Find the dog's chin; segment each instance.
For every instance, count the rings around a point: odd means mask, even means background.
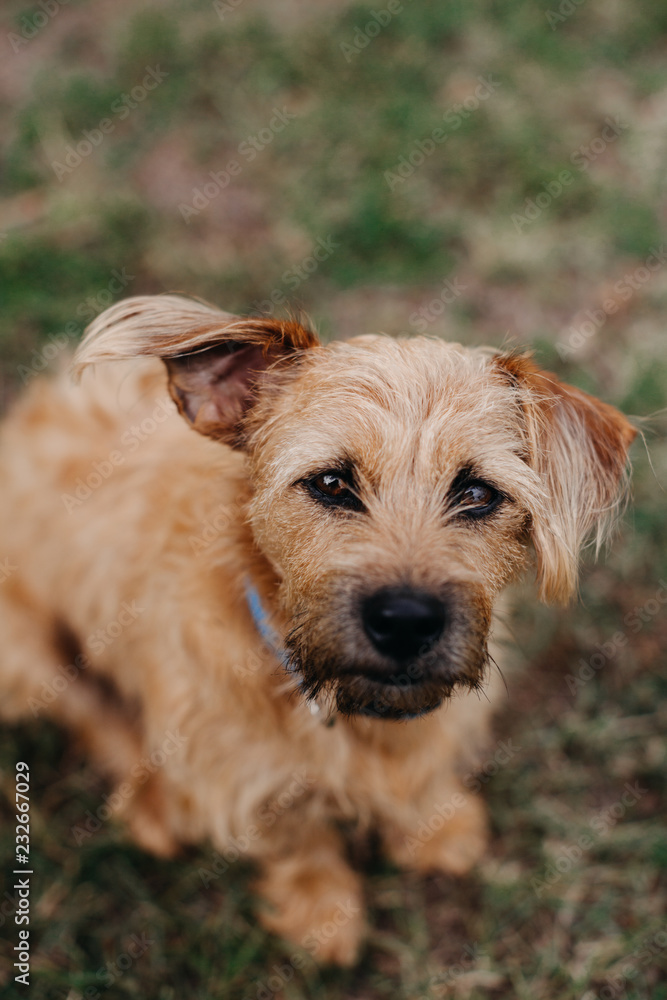
[[[408,720],[432,713],[457,691],[470,691],[481,687],[489,661],[486,641],[471,641],[468,629],[462,637],[450,636],[449,650],[435,649],[424,656],[408,662],[394,662],[362,657],[350,660],[312,646],[305,648],[295,642],[291,644],[289,667],[294,677],[299,680],[302,694],[308,699],[324,698],[321,703],[345,716],[362,716],[384,720]]]
[[[353,716],[359,715],[386,720],[406,720],[426,715],[439,707],[444,699],[452,693],[453,685],[434,684],[433,682],[399,683],[388,682],[362,675],[351,675],[336,680],[333,685],[337,709],[342,715]]]
[[[427,697],[413,693],[408,694],[405,690],[395,685],[374,683],[371,690],[353,694],[344,688],[338,687],[335,696],[337,709],[342,714],[348,716],[362,716],[385,720],[405,721],[426,715],[439,708],[447,694],[431,694]]]
[[[397,681],[385,680],[359,673],[346,673],[314,686],[304,683],[303,687],[305,694],[315,694],[319,691],[326,690],[334,702],[339,713],[347,717],[362,716],[384,720],[406,721],[426,715],[436,710],[459,687],[470,689],[474,684],[468,679],[407,681],[404,677]]]

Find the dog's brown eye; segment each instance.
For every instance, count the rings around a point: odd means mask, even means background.
[[[463,492],[460,499],[460,506],[473,507],[477,508],[487,506],[494,498],[497,494],[490,487],[480,484],[474,484],[467,487]]]
[[[326,473],[319,476],[314,479],[314,484],[320,491],[333,498],[339,498],[350,495],[350,491],[342,478],[336,475]]]
[[[321,473],[304,481],[304,484],[315,499],[326,505],[340,507],[352,510],[363,510],[363,505],[353,491],[350,483],[344,474],[335,471]]]
[[[468,517],[481,517],[491,512],[501,503],[504,497],[498,490],[481,481],[466,481],[455,493],[455,501],[457,512]]]

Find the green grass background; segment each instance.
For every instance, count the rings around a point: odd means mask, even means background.
[[[567,1000],[586,997],[667,998],[667,947],[646,951],[645,941],[666,940],[665,746],[667,605],[660,605],[634,633],[624,618],[651,601],[667,578],[665,510],[667,459],[660,410],[667,404],[666,264],[642,280],[644,262],[661,243],[667,212],[667,5],[650,0],[578,1],[403,0],[402,8],[365,47],[346,59],[344,51],[384,5],[338,3],[81,0],[43,5],[6,0],[0,18],[0,107],[3,189],[0,197],[1,391],[4,406],[32,379],[55,335],[72,345],[84,327],[83,313],[104,307],[113,270],[129,275],[122,295],[177,290],[207,298],[232,311],[250,313],[274,290],[285,292],[291,309],[307,313],[325,338],[369,331],[414,332],[414,312],[437,301],[427,332],[471,344],[530,345],[556,373],[646,421],[646,442],[634,445],[634,500],[610,554],[597,566],[586,560],[580,605],[560,612],[537,607],[526,584],[515,626],[518,654],[527,670],[511,687],[496,731],[522,748],[483,785],[494,829],[487,859],[467,879],[419,878],[369,858],[368,892],[374,930],[358,969],[343,972],[307,965],[281,985],[267,980],[285,961],[285,948],[255,925],[248,870],[239,864],[205,890],[197,873],[211,855],[206,845],[175,863],[159,862],[132,848],[110,823],[77,848],[70,828],[99,807],[106,790],[59,731],[39,722],[0,733],[0,982],[8,998],[256,998],[505,998]],[[7,903],[13,858],[13,767],[19,758],[33,766],[32,982],[28,990],[12,982],[16,930]],[[478,87],[478,77],[494,80],[495,89],[404,182],[390,187],[384,177]],[[627,781],[644,788],[639,800],[538,896],[533,886],[620,796]],[[620,629],[629,640],[588,682],[572,692],[566,677]],[[233,158],[243,165],[231,183],[186,223],[180,207]],[[114,130],[60,181],[52,166],[109,116]],[[169,75],[122,120],[109,110],[156,65]],[[152,943],[111,985],[97,973],[145,931]],[[239,146],[268,126],[277,107],[295,116],[250,162]],[[519,231],[512,220],[566,169],[572,181]],[[306,260],[319,239],[334,241],[335,251],[295,288],[291,270]],[[601,136],[610,118],[619,132],[583,169],[575,152]],[[619,308],[585,336],[572,335],[611,295]],[[437,305],[447,279],[460,291],[450,304]],[[635,276],[632,294],[618,292],[625,275]]]

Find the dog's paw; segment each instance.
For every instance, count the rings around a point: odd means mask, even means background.
[[[356,962],[366,929],[364,908],[359,879],[343,862],[337,859],[329,868],[296,867],[291,862],[286,865],[272,864],[256,887],[268,906],[259,917],[266,928],[284,939],[305,949],[317,963],[350,966]]]
[[[126,814],[125,822],[133,842],[143,850],[156,856],[167,859],[175,857],[179,850],[179,844],[165,828],[163,824],[148,810],[140,809],[134,815]]]
[[[172,858],[178,853],[180,845],[170,831],[167,821],[167,809],[165,796],[160,781],[154,776],[142,786],[138,786],[132,795],[123,800],[120,795],[122,803],[118,810],[118,814],[124,822],[133,841],[144,850],[161,858]]]

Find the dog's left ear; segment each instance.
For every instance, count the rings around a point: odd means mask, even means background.
[[[544,501],[538,505],[533,517],[532,538],[537,557],[541,598],[548,601],[566,602],[576,589],[580,551],[589,533],[595,528],[598,549],[608,532],[625,493],[628,451],[637,432],[622,413],[611,406],[560,380],[551,373],[540,369],[527,354],[510,353],[494,356],[493,367],[514,390],[523,415],[527,462],[538,474],[544,487]]]
[[[77,376],[89,365],[104,361],[126,359],[141,356],[155,356],[163,359],[168,371],[170,393],[181,413],[200,433],[236,446],[240,446],[243,418],[255,400],[261,380],[269,369],[284,361],[296,360],[304,350],[318,346],[318,337],[297,322],[258,317],[244,318],[225,313],[205,304],[178,296],[166,295],[129,298],[109,308],[91,323],[75,355],[74,372]]]

